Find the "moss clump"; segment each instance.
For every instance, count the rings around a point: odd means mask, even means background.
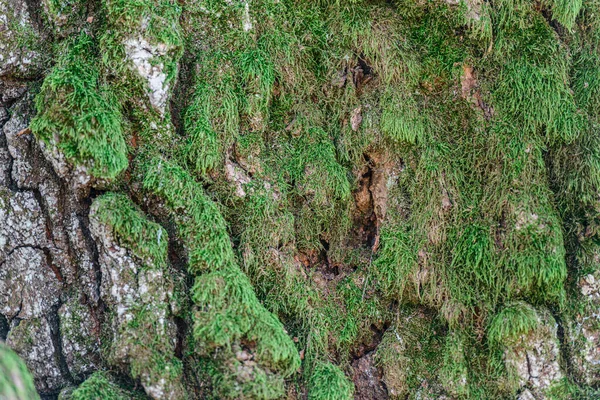
[[[382,369],[384,382],[389,386],[389,391],[393,398],[418,398],[418,392],[423,386],[427,386],[434,392],[441,393],[440,376],[440,370],[443,365],[443,355],[445,332],[444,327],[431,311],[426,309],[415,309],[411,307],[401,309],[397,317],[396,324],[387,329],[375,354],[375,360],[378,366]],[[457,387],[463,384],[458,380]]]
[[[309,393],[309,399],[314,400],[347,400],[353,398],[354,388],[352,384],[346,378],[342,370],[338,367],[330,363],[320,362],[315,366],[309,382],[311,389]]]
[[[167,161],[158,158],[150,161],[144,179],[144,187],[163,198],[175,216],[180,236],[185,239],[189,250],[188,272],[196,277],[192,292],[192,298],[196,306],[194,314],[194,337],[198,354],[205,357],[211,356],[218,350],[217,370],[213,374],[215,389],[225,397],[244,396],[262,398],[275,398],[283,394],[283,378],[288,377],[298,369],[300,362],[297,350],[278,319],[260,304],[246,275],[241,272],[234,255],[224,220],[214,202],[207,198],[201,186],[183,169]]]
[[[296,231],[299,249],[321,249],[320,239],[324,239],[330,242],[335,242],[336,238],[343,236],[348,228],[347,208],[350,197],[350,184],[346,171],[337,159],[335,149],[324,130],[317,128],[307,129],[300,138],[292,141],[292,153],[288,160],[288,164],[284,166],[289,179],[296,182],[296,194],[305,198],[306,202],[299,211],[296,221]]]
[[[575,25],[576,19],[580,12],[584,1],[582,0],[546,0],[545,2],[552,9],[553,18],[568,29],[572,29]]]
[[[556,38],[556,34],[542,16],[525,7],[523,21],[527,21],[527,26],[522,29],[507,28],[499,30],[500,38],[497,43],[497,57],[504,57],[511,62],[499,61],[503,66],[499,73],[497,84],[493,96],[505,120],[518,125],[527,135],[534,134],[542,130],[546,133],[546,137],[549,142],[560,140],[571,142],[579,135],[583,120],[576,104],[569,83],[570,79],[569,66],[571,61],[566,46]]]
[[[145,398],[145,396],[133,391],[127,389],[115,382],[107,372],[96,372],[87,379],[73,391],[69,400],[118,400],[141,399]]]
[[[404,98],[396,93],[385,99],[385,107],[382,112],[381,119],[381,128],[382,132],[393,140],[399,142],[414,144],[418,141],[423,140],[425,127],[425,124],[420,114],[417,106],[412,97]],[[398,88],[396,90],[398,93],[404,89]]]
[[[65,45],[61,56],[50,74],[46,78],[36,99],[37,116],[31,121],[31,129],[39,139],[51,146],[56,146],[73,163],[85,166],[94,177],[110,179],[114,178],[128,166],[127,151],[122,130],[122,116],[112,93],[108,86],[102,82],[97,64],[96,49],[92,39],[87,33],[82,33],[76,38],[68,41]]]
[[[6,347],[3,343],[0,343],[0,398],[20,400],[31,399],[40,399],[35,389],[33,379],[22,360],[10,349]]]
[[[248,196],[240,210],[240,245],[244,269],[257,289],[257,293],[267,308],[287,321],[293,322],[294,332],[305,351],[304,356],[305,375],[309,381],[323,379],[315,376],[324,362],[330,349],[335,347],[342,353],[346,352],[349,344],[354,342],[369,325],[374,312],[364,312],[373,306],[373,300],[361,298],[363,290],[350,281],[341,282],[335,289],[337,295],[323,296],[318,285],[310,277],[295,257],[297,253],[294,231],[294,216],[282,208],[286,200],[277,197],[273,190],[255,188],[255,192]],[[323,389],[311,386],[308,391],[310,396],[318,396]],[[347,378],[341,375],[339,385],[351,385]],[[344,310],[340,309],[340,303],[344,306]],[[333,332],[339,333],[334,337]]]
[[[114,193],[108,193],[95,200],[96,210],[95,217],[102,223],[110,227],[114,236],[124,248],[130,249],[133,253],[147,264],[160,268],[166,267],[167,257],[168,235],[164,228],[159,225],[148,220],[143,214],[126,195]]]
[[[204,175],[209,171],[215,169],[221,163],[226,151],[233,143],[233,139],[238,136],[239,122],[239,96],[236,78],[232,71],[232,67],[225,54],[218,52],[206,54],[201,53],[198,63],[202,68],[196,75],[196,83],[193,88],[192,100],[185,112],[184,122],[188,138],[186,146],[186,153],[190,162],[198,173]]]
[[[447,335],[443,351],[443,365],[440,371],[440,380],[443,386],[451,395],[462,398],[469,398],[469,390],[468,379],[470,366],[469,364],[466,346],[468,343],[461,335],[454,332]]]
[[[563,378],[561,381],[551,387],[545,394],[552,400],[583,400],[596,398],[600,396],[600,392],[597,388],[593,388],[588,386],[581,386],[571,381],[567,378]]]
[[[526,335],[536,329],[540,325],[540,320],[534,308],[526,303],[520,302],[506,307],[493,318],[488,329],[488,338],[490,342],[496,345],[507,345],[520,339],[522,335]]]
[[[107,193],[96,199],[91,208],[91,217],[108,228],[117,245],[127,250],[141,264],[138,268],[143,270],[122,272],[123,276],[134,273],[133,282],[122,282],[118,271],[114,272],[114,287],[135,285],[139,286],[139,296],[132,305],[130,299],[117,299],[118,317],[113,316],[114,321],[107,321],[116,327],[116,335],[106,352],[107,358],[117,364],[125,359],[129,366],[129,372],[134,379],[140,378],[146,391],[154,397],[168,396],[176,398],[185,396],[185,390],[182,385],[182,361],[174,356],[174,344],[167,335],[173,323],[168,320],[172,313],[169,302],[172,295],[172,283],[169,278],[170,272],[167,268],[167,249],[168,237],[166,231],[159,225],[150,221],[146,217],[131,201],[127,196],[121,194]]]

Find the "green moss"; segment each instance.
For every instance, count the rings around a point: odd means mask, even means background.
[[[398,227],[387,226],[382,231],[380,240],[382,244],[378,257],[375,261],[375,269],[378,280],[378,285],[384,294],[394,297],[401,297],[407,284],[412,285],[411,280],[404,278],[410,276],[417,266],[417,250],[411,234],[405,231],[402,226]]]
[[[140,378],[146,389],[156,386],[159,392],[167,391],[171,396],[185,396],[185,391],[181,384],[182,370],[182,362],[174,356],[174,347],[169,337],[164,335],[169,323],[166,319],[170,313],[169,305],[166,301],[171,294],[160,292],[168,289],[167,249],[168,239],[166,231],[159,225],[148,220],[145,216],[131,201],[127,196],[121,194],[107,193],[96,199],[92,205],[91,215],[110,230],[118,244],[129,251],[141,261],[143,267],[154,272],[148,272],[144,279],[152,278],[154,282],[144,282],[140,276],[137,284],[144,287],[136,304],[131,306],[126,310],[132,318],[119,321],[116,327],[117,333],[112,344],[104,351],[108,359],[119,361],[124,355],[119,353],[125,351],[129,366],[129,371],[134,379]]]
[[[378,366],[382,369],[384,381],[394,398],[404,398],[408,395],[418,399],[417,392],[423,388],[423,382],[434,391],[438,391],[440,370],[443,364],[443,353],[445,337],[444,327],[431,311],[426,309],[417,309],[410,307],[401,307],[394,325],[390,326],[384,334],[382,340],[375,353],[375,360]],[[461,382],[456,382],[457,387]]]
[[[499,268],[489,227],[474,225],[462,227],[462,235],[457,239],[453,248],[453,255],[448,274],[451,296],[459,302],[469,307],[479,307],[485,305],[486,308],[491,308],[496,304],[503,289],[506,290],[507,283],[502,280],[507,278],[502,276],[506,272]]]
[[[314,400],[342,400],[353,399],[354,388],[352,384],[338,367],[330,363],[321,362],[315,366],[309,382],[310,386],[309,399]]]
[[[549,142],[559,140],[570,142],[578,136],[583,123],[582,116],[578,111],[569,83],[570,56],[565,45],[556,39],[556,34],[544,19],[539,14],[530,14],[526,20],[529,25],[519,30],[508,28],[501,30],[499,39],[495,45],[499,57],[507,57],[510,62],[500,61],[503,66],[499,73],[497,84],[493,96],[504,118],[524,130],[526,134],[534,134],[543,129]]]
[[[40,399],[35,389],[33,379],[22,360],[9,348],[0,342],[0,397],[8,399],[22,400],[29,399]]]
[[[553,18],[568,29],[572,29],[575,24],[576,19],[581,9],[583,4],[583,0],[547,0],[546,3],[550,6],[552,10]]]
[[[553,65],[545,68],[533,65],[524,60],[512,63],[503,69],[499,78],[499,84],[495,94],[498,103],[507,114],[511,120],[520,122],[520,127],[526,131],[534,133],[544,127],[549,141],[561,140],[569,142],[575,139],[579,134],[582,124],[582,119],[577,109],[569,87],[565,83],[568,79],[568,68],[566,63],[560,66]],[[563,60],[567,57],[563,55],[556,55],[555,60]]]
[[[163,45],[164,49],[158,51],[161,55],[160,60],[163,64],[167,84],[175,79],[177,72],[177,61],[181,57],[183,41],[179,24],[179,17],[181,13],[181,7],[177,2],[169,0],[158,0],[151,2],[139,0],[109,0],[104,3],[107,19],[107,29],[101,39],[103,60],[110,69],[115,72],[124,72],[128,67],[121,62],[125,57],[125,42],[130,39],[137,40],[139,36],[154,46]]]
[[[589,115],[597,120],[600,115],[598,110],[600,106],[600,70],[600,63],[598,55],[598,49],[588,45],[582,44],[583,48],[578,53],[574,60],[573,67],[573,82],[572,86],[575,94],[575,98],[579,106],[588,111]]]
[[[83,32],[78,38],[68,41],[56,66],[46,78],[36,99],[37,116],[31,121],[31,129],[38,138],[51,146],[56,145],[70,162],[83,165],[88,168],[91,174],[97,177],[111,179],[116,177],[128,165],[127,152],[121,125],[122,116],[109,87],[102,82],[97,66],[96,50],[93,39]]]
[[[518,302],[507,306],[494,316],[489,325],[487,334],[489,342],[495,345],[499,345],[506,346],[520,340],[522,336],[534,331],[540,325],[540,319],[533,307],[523,302]]]
[[[298,350],[304,350],[303,379],[311,398],[348,398],[353,386],[333,360],[343,365],[356,346],[370,341],[371,326],[387,331],[376,353],[392,397],[448,393],[461,398],[500,398],[513,392],[513,377],[500,362],[502,346],[536,330],[539,317],[533,306],[565,306],[566,285],[594,266],[600,221],[597,209],[598,173],[598,8],[597,2],[515,0],[446,2],[440,1],[350,2],[267,0],[234,3],[218,0],[182,4],[169,0],[113,0],[104,2],[97,30],[103,62],[86,85],[111,105],[116,98],[121,106],[102,109],[120,123],[119,136],[106,135],[108,125],[94,120],[103,133],[89,136],[113,144],[124,130],[142,139],[142,145],[131,144],[136,181],[142,180],[146,191],[166,204],[188,259],[188,274],[196,281],[190,293],[196,306],[192,317],[193,367],[211,376],[216,398],[275,398],[285,394],[285,382],[300,366]],[[140,257],[166,266],[166,234],[121,196],[109,195],[104,219],[122,245]],[[157,50],[150,63],[163,69],[170,92],[180,71],[181,85],[172,101],[173,113],[151,109],[146,86],[127,57],[127,41],[142,38]],[[356,210],[353,192],[372,182],[372,169],[381,167],[370,158],[384,150],[399,171],[398,185],[388,184],[386,219]],[[70,158],[97,163],[126,156],[122,146],[107,147],[104,160],[69,143]],[[171,361],[161,353],[146,352],[131,374],[139,376],[148,362],[161,369]],[[141,306],[127,330],[155,329],[142,319],[153,311]],[[72,123],[66,110],[77,109],[81,102],[61,108],[60,119],[40,137]],[[226,169],[225,162],[249,178],[241,195]],[[430,308],[403,326],[406,303]],[[81,48],[68,63],[94,64],[97,56]],[[88,130],[80,129],[61,136],[77,144]],[[109,165],[100,172],[113,178],[125,166]],[[160,349],[154,337],[132,336],[137,347],[145,341]],[[43,90],[44,99],[62,99],[57,88]],[[372,228],[379,237],[379,248],[372,245]]]
[[[294,232],[294,216],[285,209],[286,199],[279,193],[269,190],[255,188],[255,192],[248,196],[243,207],[239,211],[241,225],[240,246],[244,269],[254,285],[260,298],[268,309],[277,314],[291,327],[301,347],[305,349],[304,358],[304,371],[306,379],[310,382],[320,373],[320,366],[330,350],[335,347],[341,354],[346,354],[350,346],[364,336],[368,336],[368,328],[374,320],[380,320],[382,316],[373,299],[365,298],[362,287],[357,287],[351,279],[342,281],[325,297],[319,287],[313,280],[312,272],[308,271],[295,258],[297,251]],[[324,389],[309,387],[309,396],[330,396],[322,393]],[[320,274],[316,271],[315,278]]]
[[[468,379],[470,366],[465,349],[466,340],[459,334],[454,333],[447,336],[443,355],[443,365],[440,372],[440,380],[444,388],[452,395],[461,398],[469,398],[470,396]]]
[[[132,353],[130,359],[130,374],[135,379],[140,379],[149,386],[159,384],[161,388],[167,388],[169,395],[176,397],[185,396],[185,392],[180,388],[183,369],[182,362],[174,356],[172,343],[164,337],[165,326],[160,320],[160,316],[169,313],[165,306],[146,305],[132,308],[131,313],[135,316],[127,325],[121,327],[120,339],[129,345]]]
[[[159,225],[148,220],[144,214],[131,201],[126,195],[114,193],[108,193],[95,200],[97,209],[95,216],[100,222],[110,227],[114,236],[118,240],[120,245],[131,250],[137,256],[141,259],[149,262],[160,268],[166,265],[167,259],[167,248],[169,239],[166,231]]]
[[[101,399],[112,400],[141,399],[146,398],[146,397],[136,392],[124,388],[114,381],[107,372],[97,372],[93,374],[74,390],[70,398],[72,400],[97,400]]]
[[[191,102],[185,112],[184,122],[188,138],[186,146],[186,153],[191,164],[195,167],[196,171],[202,174],[217,167],[222,161],[224,152],[233,144],[233,139],[238,136],[240,107],[240,102],[236,78],[231,71],[232,67],[226,63],[230,62],[224,54],[216,52],[209,55],[202,54],[197,63],[203,67],[198,71]],[[215,77],[214,71],[219,72]]]
[[[414,144],[418,141],[422,141],[424,136],[425,124],[414,100],[412,97],[402,98],[399,93],[406,89],[397,88],[394,94],[388,98],[384,98],[384,107],[381,117],[381,129],[383,133],[395,141]]]
[[[102,68],[114,91],[116,98],[123,108],[129,111],[128,117],[134,122],[132,130],[135,137],[163,151],[171,146],[169,140],[173,130],[170,121],[168,97],[172,92],[178,73],[178,63],[183,53],[183,39],[179,20],[182,9],[179,3],[173,0],[158,0],[150,2],[139,0],[109,0],[102,3],[102,10],[105,16],[103,20],[103,29],[99,37],[99,46],[102,57]]]
[[[271,398],[282,395],[284,378],[293,374],[299,366],[300,361],[297,350],[278,319],[260,304],[246,275],[241,272],[234,255],[224,220],[214,202],[207,198],[203,190],[185,170],[164,160],[155,159],[150,161],[144,181],[145,188],[161,196],[175,214],[180,236],[186,240],[189,251],[188,262],[188,271],[197,277],[191,294],[197,309],[194,314],[194,336],[196,340],[196,351],[205,358],[220,349],[222,363],[213,375],[215,388],[228,398],[243,395]],[[250,350],[256,363],[252,366],[237,368],[242,362],[236,358],[235,347],[245,343],[255,343]]]
[[[566,378],[563,378],[559,383],[552,386],[545,394],[552,400],[582,400],[594,398],[600,396],[598,389],[586,386],[580,386]]]

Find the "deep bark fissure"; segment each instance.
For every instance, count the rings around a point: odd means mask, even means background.
[[[10,328],[8,319],[2,314],[0,314],[0,340],[5,341],[8,335]]]
[[[63,349],[63,340],[60,328],[60,318],[57,311],[62,307],[62,302],[59,298],[58,304],[54,305],[45,317],[45,318],[49,325],[51,333],[51,338],[54,349],[54,358],[57,365],[63,378],[72,383],[76,382],[75,381],[69,370],[69,369]]]

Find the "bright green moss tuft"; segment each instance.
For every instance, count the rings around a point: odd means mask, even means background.
[[[150,160],[145,169],[144,186],[163,197],[169,206],[179,217],[179,227],[181,236],[189,240],[188,247],[190,248],[188,268],[189,272],[196,275],[213,271],[233,269],[235,265],[235,259],[225,222],[222,218],[216,204],[205,195],[202,188],[191,176],[187,171],[167,161],[158,158]]]
[[[192,100],[185,112],[184,123],[188,138],[186,145],[186,154],[190,162],[200,174],[204,174],[215,168],[223,161],[224,153],[233,143],[233,139],[238,136],[240,113],[240,103],[236,77],[233,72],[226,55],[219,52],[215,52],[208,55],[202,54],[197,62],[201,67],[196,76],[196,84],[193,89]]]
[[[570,88],[564,83],[569,80],[567,65],[551,65],[547,67],[536,66],[525,60],[520,60],[505,67],[500,74],[498,87],[494,94],[501,108],[512,121],[519,123],[520,128],[524,129],[526,133],[535,133],[544,128],[549,141],[561,140],[565,142],[571,142],[579,135],[582,125],[582,117],[578,112]],[[556,59],[564,59],[565,55],[556,55]]]
[[[39,114],[31,121],[31,129],[38,138],[51,146],[57,146],[64,155],[73,163],[83,165],[96,177],[112,179],[128,166],[127,151],[121,125],[122,116],[111,91],[107,85],[102,82],[97,66],[96,50],[92,38],[83,32],[78,38],[69,41],[55,67],[44,81],[41,91],[36,98],[36,107]]]
[[[488,310],[496,304],[503,290],[507,290],[506,276],[501,276],[506,273],[498,266],[493,241],[488,227],[475,225],[462,227],[462,234],[456,241],[453,248],[453,257],[447,274],[452,298],[470,308],[485,306]]]
[[[0,342],[0,398],[19,400],[34,399],[40,399],[35,389],[33,379],[22,360],[10,349]]]
[[[387,225],[382,231],[380,240],[382,245],[374,264],[380,289],[387,296],[398,297],[402,297],[406,284],[410,285],[414,283],[412,280],[405,278],[410,276],[418,266],[417,261],[417,251],[414,241],[414,237],[405,231],[404,227],[395,227]]]
[[[583,0],[546,0],[546,3],[550,6],[552,10],[552,14],[553,18],[568,29],[571,30],[574,26],[577,18],[584,2]]]
[[[107,400],[117,400],[142,399],[146,396],[128,390],[115,383],[107,372],[97,372],[93,374],[73,391],[70,398],[72,400],[94,400],[98,399]]]
[[[104,224],[111,227],[114,237],[117,238],[122,246],[130,249],[139,257],[145,260],[149,260],[158,267],[166,266],[168,238],[166,231],[159,225],[148,220],[126,195],[113,193],[107,193],[96,200],[97,207],[96,218]]]
[[[540,320],[535,309],[529,304],[522,302],[517,302],[507,306],[494,316],[490,323],[487,333],[488,339],[491,344],[505,346],[510,344],[520,339],[522,335],[526,335],[536,329],[540,325]]]
[[[343,226],[347,219],[346,209],[350,196],[350,184],[346,171],[337,159],[335,150],[325,131],[319,128],[310,128],[297,139],[292,141],[293,151],[285,166],[286,172],[291,180],[296,182],[295,188],[298,194],[307,199],[307,204],[301,209],[296,223],[299,248],[318,249],[322,246],[319,241],[322,236],[343,235],[348,226]]]
[[[443,365],[440,372],[440,379],[442,384],[447,391],[454,396],[465,398],[470,398],[468,376],[469,378],[469,362],[465,346],[468,342],[459,334],[454,332],[447,335],[444,348],[443,361]]]
[[[600,46],[595,49],[587,46],[585,46],[576,56],[573,67],[574,71],[573,82],[573,89],[575,94],[575,98],[579,106],[588,111],[590,115],[597,120],[600,116],[600,59],[599,55]]]
[[[384,99],[384,106],[381,117],[381,129],[385,135],[395,141],[413,144],[424,139],[425,122],[412,97],[404,98],[399,93],[407,89],[397,88],[392,96]]]
[[[320,362],[314,367],[310,379],[309,399],[314,400],[348,400],[353,398],[354,389],[353,385],[346,377],[340,368],[330,363],[324,362]]]

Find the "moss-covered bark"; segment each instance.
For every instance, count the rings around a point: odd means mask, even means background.
[[[594,398],[600,395],[600,229],[600,2],[596,0],[354,0],[346,2],[302,0],[100,0],[36,1],[0,0],[0,127],[0,290],[0,337],[24,359],[42,396],[78,399],[96,398],[369,399],[375,398],[530,399]]]

